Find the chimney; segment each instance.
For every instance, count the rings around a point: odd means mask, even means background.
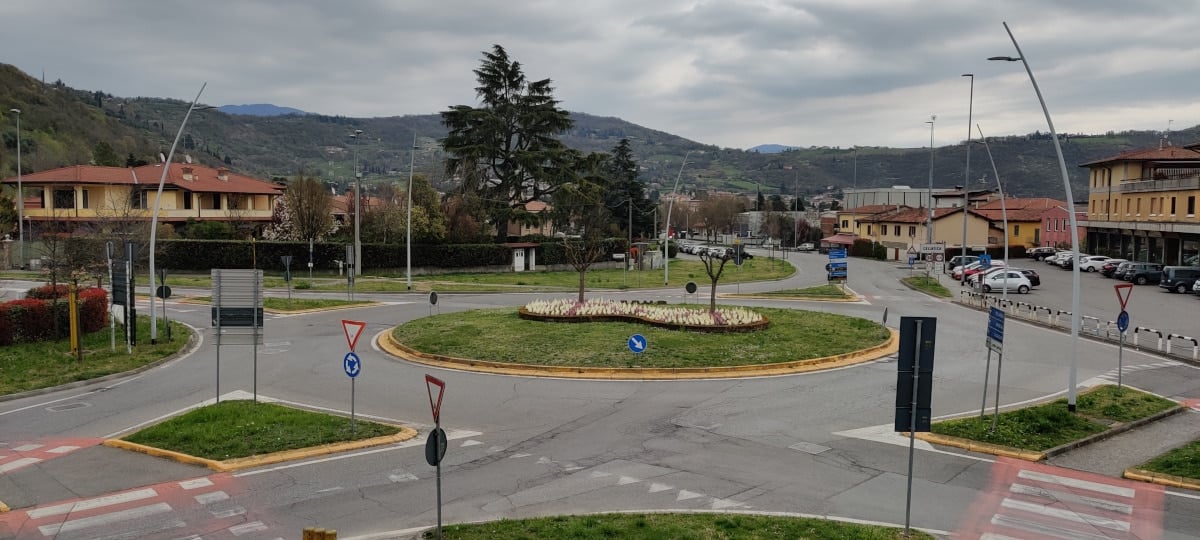
[[[182,176],[184,180],[189,181],[194,181],[193,168],[189,166],[184,166],[186,167],[182,167]]]
[[[217,169],[217,178],[222,181],[228,181],[228,174],[229,170],[225,167],[221,167]]]

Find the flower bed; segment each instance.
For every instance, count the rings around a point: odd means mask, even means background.
[[[581,302],[571,299],[539,300],[531,302],[519,310],[520,317],[525,319],[558,322],[587,322],[628,321],[639,322],[663,328],[704,332],[748,332],[764,329],[769,326],[769,320],[754,311],[738,307],[721,307],[711,312],[707,310],[598,299]]]

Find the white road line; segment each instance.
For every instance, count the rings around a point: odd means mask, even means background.
[[[194,498],[196,502],[205,505],[229,499],[229,495],[223,491],[215,491],[196,495]]]
[[[1048,490],[1042,488],[1020,484],[1013,484],[1009,487],[1011,492],[1049,500],[1053,502],[1063,502],[1083,504],[1098,508],[1103,510],[1131,515],[1133,510],[1131,505],[1107,500],[1083,496],[1064,491]]]
[[[56,454],[64,454],[78,449],[81,447],[68,445],[63,445],[65,446],[60,446],[47,451],[47,453]]]
[[[1001,507],[1033,513],[1053,518],[1076,522],[1123,532],[1129,532],[1131,528],[1129,522],[1114,519],[1050,507],[1039,504],[1006,498],[1001,502]]]
[[[0,474],[6,473],[23,467],[29,465],[43,461],[38,458],[21,458],[1,465],[0,463]]]
[[[220,519],[246,514],[246,509],[240,506],[236,506],[231,508],[219,511],[209,511],[213,516]]]
[[[1020,540],[1013,537],[992,533],[985,533],[980,536],[980,540]]]
[[[682,501],[702,497],[705,495],[685,490],[680,490],[677,496],[676,501]]]
[[[31,519],[38,519],[44,517],[83,511],[150,498],[158,495],[154,489],[148,488],[130,492],[104,496],[72,503],[65,503],[26,511],[27,516]]]
[[[227,530],[236,536],[241,536],[248,533],[266,530],[268,527],[260,521],[256,521],[229,527]]]
[[[18,452],[27,452],[38,449],[43,447],[45,445],[37,444],[25,444],[25,445],[14,447],[11,449]]]
[[[1004,515],[994,515],[991,524],[1033,533],[1041,537],[1050,537],[1065,540],[1110,540],[1111,536],[1094,534],[1067,527],[1024,520]]]
[[[39,531],[45,536],[54,536],[64,532],[69,532],[96,526],[130,520],[139,520],[147,517],[173,511],[168,503],[157,503],[157,504],[129,509],[80,519],[66,521],[60,524],[40,526]]]
[[[198,478],[179,482],[178,485],[185,490],[190,490],[205,487],[212,486],[213,482],[207,478]]]
[[[1068,487],[1082,489],[1130,498],[1134,497],[1136,493],[1134,489],[1130,488],[1064,477],[1060,476],[1025,470],[1021,470],[1018,474],[1018,477],[1029,480],[1062,485]]]

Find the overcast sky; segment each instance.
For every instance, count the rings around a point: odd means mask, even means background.
[[[531,79],[551,78],[564,109],[614,117],[709,144],[742,149],[759,144],[919,147],[929,145],[929,115],[937,115],[934,144],[941,146],[966,139],[971,81],[960,74],[974,73],[974,120],[990,136],[1047,129],[1036,96],[1020,63],[986,62],[987,56],[1018,55],[1001,23],[1007,21],[1033,68],[1060,133],[1101,133],[1108,130],[1186,128],[1200,123],[1200,40],[1196,37],[1200,8],[1195,2],[1124,0],[523,0],[214,0],[6,0],[0,4],[0,59],[40,78],[125,97],[150,96],[190,100],[206,81],[202,102],[214,105],[269,103],[325,114],[365,117],[436,113],[456,104],[475,104],[473,70],[491,44],[502,44]]]

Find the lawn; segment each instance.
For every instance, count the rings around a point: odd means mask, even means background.
[[[805,288],[752,293],[753,296],[787,297],[804,298],[835,299],[844,299],[853,298],[852,296],[843,291],[842,287],[831,285],[822,285]]]
[[[401,428],[360,420],[356,424],[356,430],[352,431],[350,418],[294,409],[273,404],[243,400],[231,400],[197,409],[125,437],[126,441],[194,456],[220,461],[339,442],[352,441],[396,434]]]
[[[160,326],[158,345],[150,345],[149,317],[139,316],[137,325],[138,345],[134,347],[132,355],[127,354],[121,335],[122,329],[117,327],[116,351],[110,350],[110,332],[108,328],[82,336],[83,362],[78,362],[71,354],[68,340],[16,344],[0,347],[0,395],[56,386],[76,381],[91,379],[114,373],[129,371],[176,353],[185,346],[191,335],[190,328],[175,322],[171,323],[172,341],[165,340],[166,328]]]
[[[1200,439],[1166,453],[1153,459],[1139,468],[1157,473],[1183,477],[1200,481]]]
[[[904,277],[901,281],[910,286],[918,290],[935,296],[944,297],[951,297],[952,293],[945,287],[938,282],[936,278],[922,276]]]
[[[263,297],[263,307],[269,310],[283,312],[289,312],[313,309],[323,309],[348,306],[368,306],[377,304],[372,301],[355,301],[332,299],[295,298],[291,299],[278,297]],[[211,303],[211,297],[205,296],[201,297],[189,297],[189,301],[200,303]]]
[[[799,539],[822,540],[894,540],[903,537],[903,529],[808,518],[796,518],[737,514],[606,514],[545,517],[443,526],[443,538],[447,540],[490,540],[499,538],[527,540],[557,539],[604,540],[615,538],[638,540],[712,539],[717,540],[786,540]],[[911,538],[930,539],[934,537],[914,530]],[[422,538],[434,538],[436,533],[432,530],[425,532]]]
[[[931,427],[933,433],[1032,451],[1043,451],[1105,431],[1114,423],[1137,420],[1177,406],[1174,402],[1125,387],[1119,390],[1114,386],[1103,386],[1077,396],[1077,414],[1067,412],[1067,399],[1060,399],[1050,403],[1001,413],[995,433],[991,432],[992,415],[989,411],[982,420],[976,416],[969,418],[934,423]]]
[[[664,329],[636,323],[618,322],[577,323],[532,321],[519,318],[515,307],[445,314],[413,320],[396,328],[393,335],[402,343],[421,352],[464,358],[538,365],[600,367],[655,367],[659,368],[702,367],[769,364],[818,358],[863,349],[886,342],[890,335],[886,328],[868,320],[840,315],[788,309],[753,308],[772,321],[768,329],[745,333],[698,333]],[[645,335],[649,344],[646,351],[636,356],[628,350],[627,341],[632,334]]]

